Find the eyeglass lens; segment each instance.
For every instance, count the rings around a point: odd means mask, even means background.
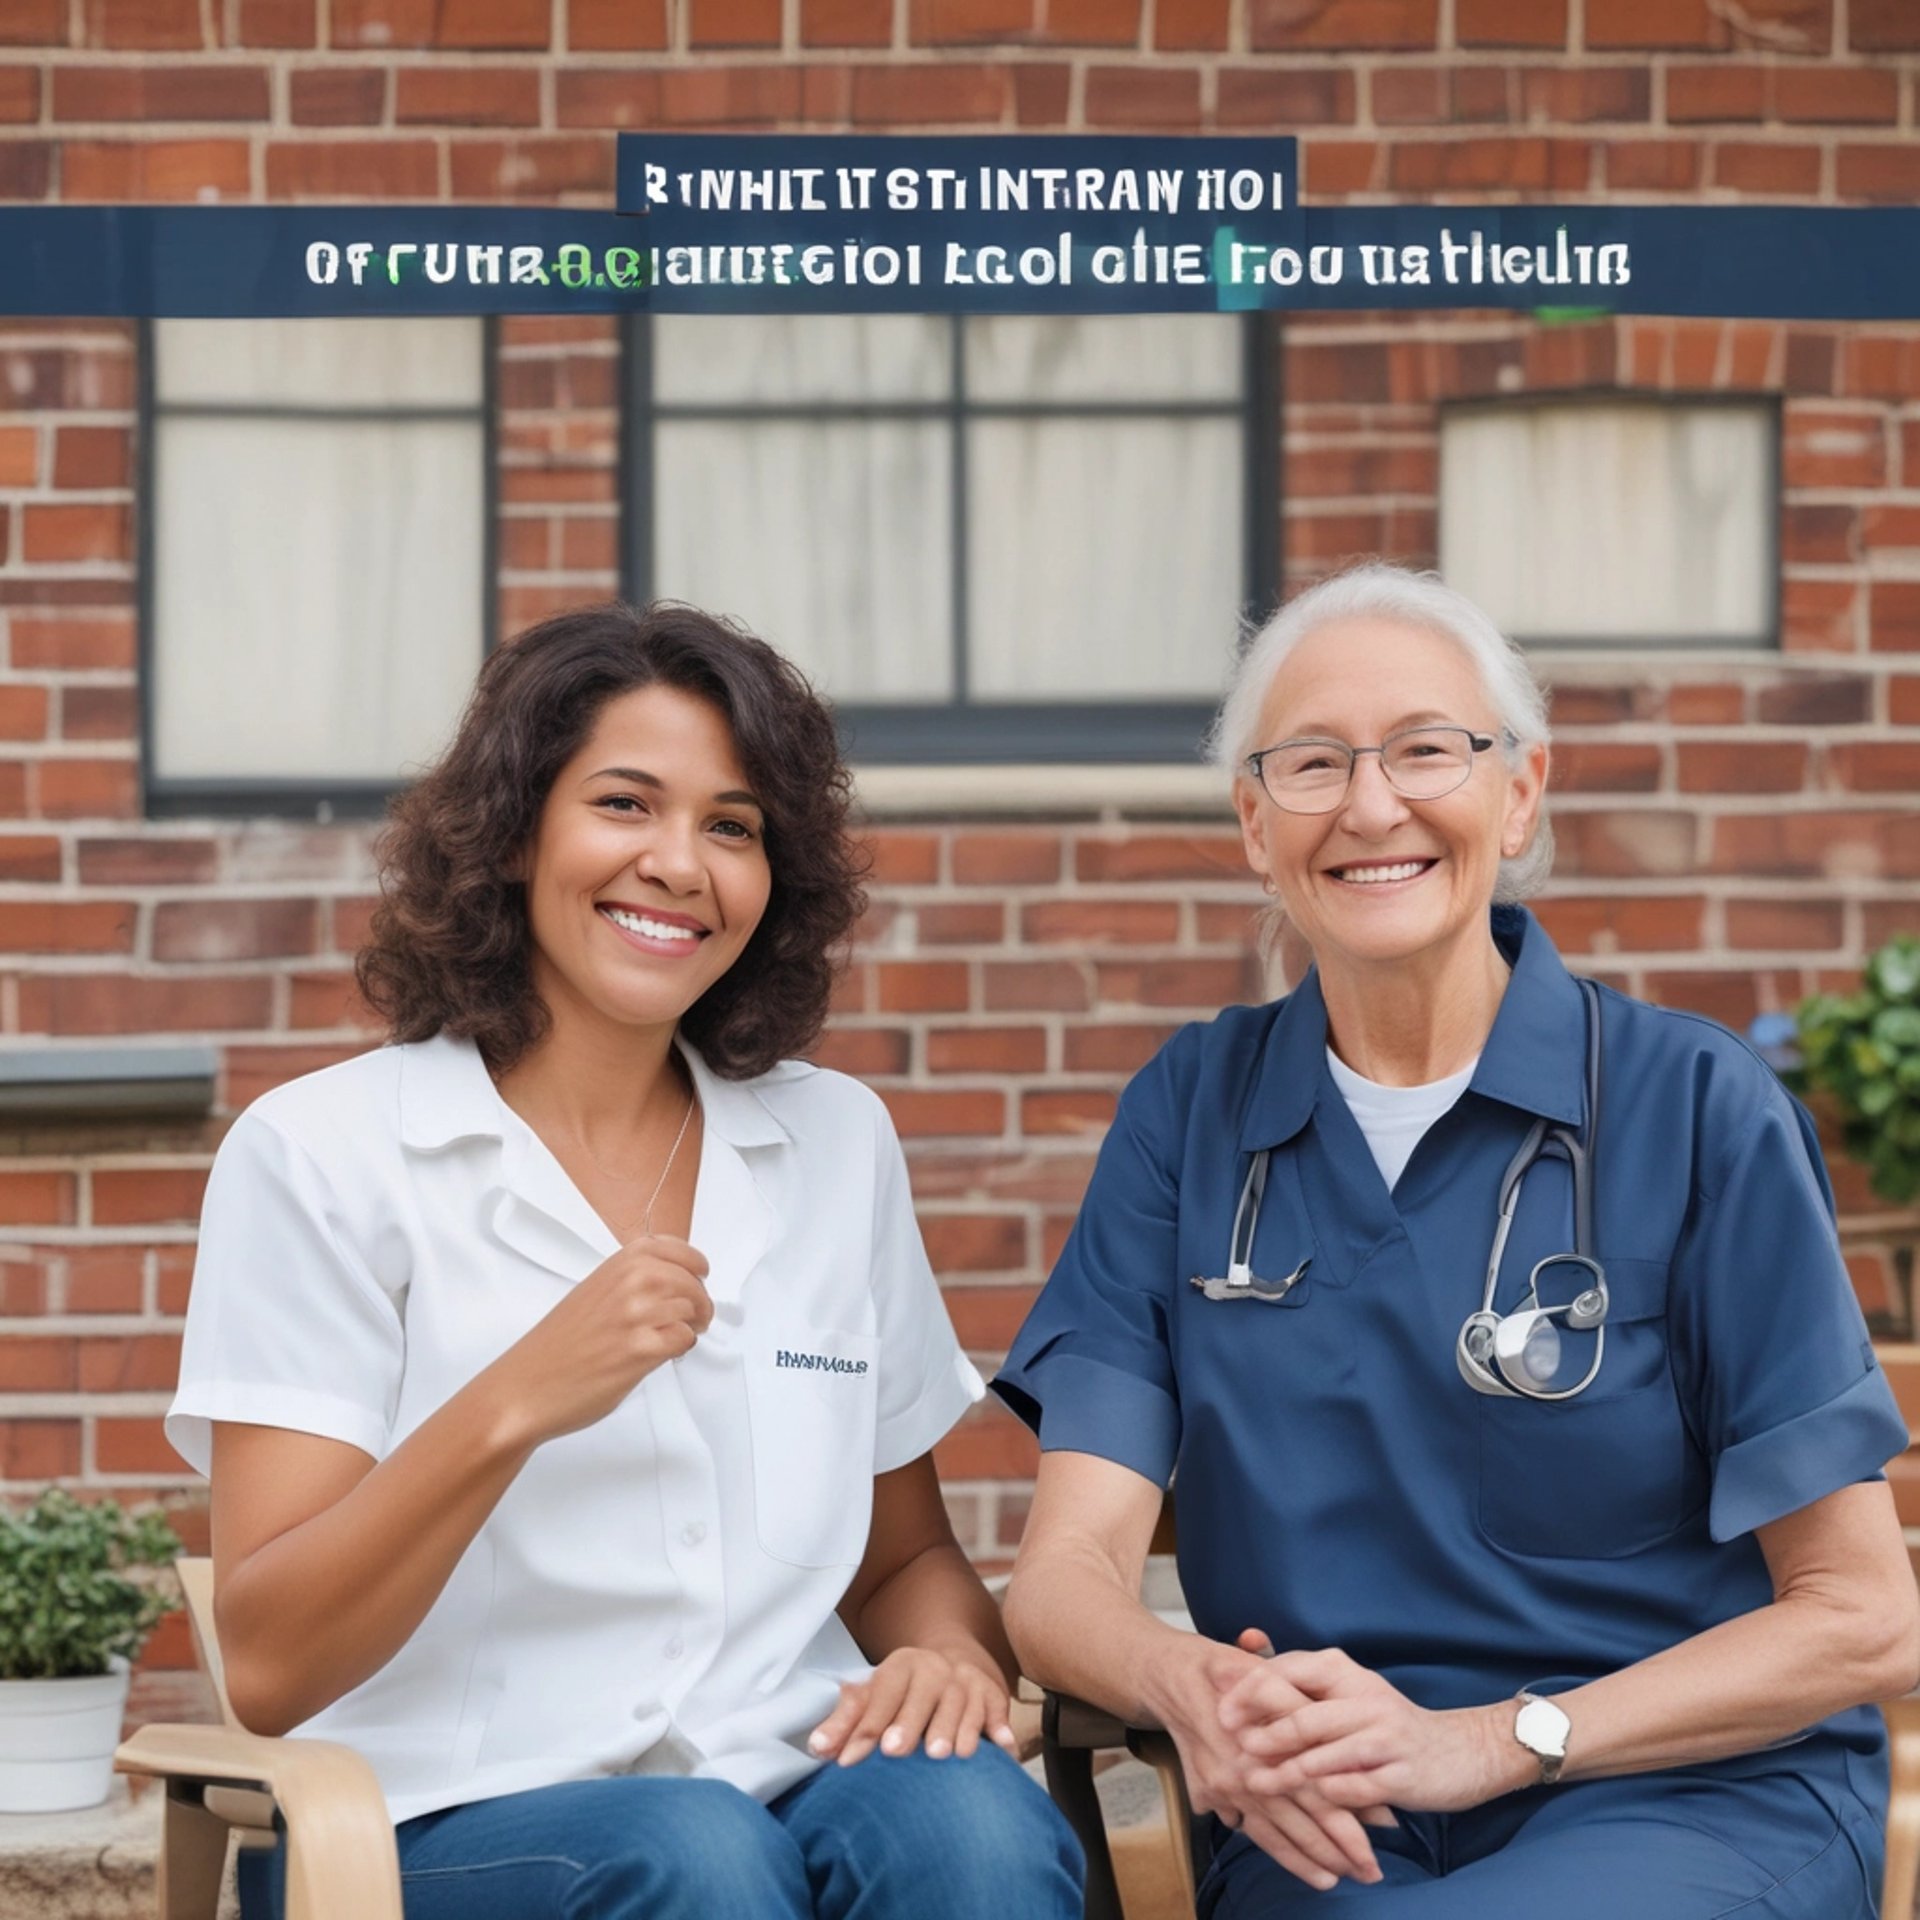
[[[1464,783],[1473,768],[1473,735],[1465,728],[1435,727],[1407,730],[1388,739],[1379,750],[1386,777],[1395,790],[1408,799],[1429,799],[1443,796]],[[1332,740],[1298,740],[1267,751],[1261,759],[1262,780],[1276,803],[1298,811],[1328,811],[1339,804],[1347,789],[1356,757],[1355,750]]]

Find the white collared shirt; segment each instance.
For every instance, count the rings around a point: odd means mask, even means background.
[[[813,1769],[804,1739],[866,1665],[834,1611],[867,1545],[872,1477],[923,1455],[985,1389],[957,1342],[921,1245],[900,1150],[882,1103],[847,1076],[790,1062],[751,1082],[725,1082],[686,1048],[705,1125],[690,1239],[707,1256],[715,1319],[690,1353],[657,1369],[605,1420],[540,1446],[501,1499],[413,1636],[383,1669],[297,1730],[355,1746],[379,1773],[396,1821],[451,1805],[624,1769],[718,1776],[768,1800]],[[616,1241],[539,1139],[501,1100],[472,1043],[446,1038],[379,1050],[276,1088],[241,1115],[219,1151],[207,1191],[179,1382],[166,1427],[176,1449],[204,1474],[215,1420],[282,1426],[339,1439],[382,1459],[615,1250]]]

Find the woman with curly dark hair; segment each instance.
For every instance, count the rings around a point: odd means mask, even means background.
[[[983,1389],[954,1339],[914,1225],[903,1160],[881,1103],[852,1080],[796,1062],[822,1027],[837,953],[863,904],[833,723],[799,674],[761,641],[692,608],[601,606],[549,619],[491,657],[447,756],[397,802],[383,846],[383,894],[359,975],[394,1044],[274,1090],[241,1116],[221,1148],[209,1186],[171,1437],[212,1483],[217,1606],[230,1698],[249,1727],[342,1740],[371,1761],[392,1805],[408,1920],[951,1917],[1077,1915],[1079,1859],[1063,1824],[1005,1753],[1011,1660],[995,1609],[949,1531],[929,1449]],[[279,1856],[249,1855],[241,1870],[248,1919],[281,1911]]]

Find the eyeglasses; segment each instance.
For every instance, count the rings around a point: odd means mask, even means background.
[[[1379,746],[1356,748],[1338,740],[1312,737],[1290,740],[1249,755],[1245,764],[1277,806],[1298,814],[1331,813],[1343,803],[1359,756],[1377,754],[1389,785],[1404,798],[1423,801],[1440,798],[1462,786],[1471,774],[1476,757],[1496,745],[1495,737],[1477,734],[1463,727],[1433,726],[1407,729],[1390,736]],[[1499,742],[1509,748],[1516,743],[1514,735],[1503,730]]]

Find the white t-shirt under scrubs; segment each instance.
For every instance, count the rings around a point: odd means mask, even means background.
[[[955,1337],[919,1238],[900,1147],[881,1101],[847,1076],[792,1063],[746,1083],[721,1080],[686,1048],[705,1126],[690,1238],[708,1259],[714,1320],[690,1353],[652,1371],[610,1416],[535,1449],[410,1639],[380,1671],[297,1730],[357,1748],[379,1773],[395,1819],[561,1781],[632,1770],[718,1777],[769,1800],[813,1769],[805,1738],[836,1702],[838,1682],[870,1671],[835,1612],[868,1541],[872,1477],[923,1455],[985,1389]],[[204,1474],[215,1420],[271,1425],[333,1437],[382,1459],[609,1256],[617,1243],[540,1140],[500,1098],[473,1044],[447,1038],[378,1050],[275,1089],[240,1116],[218,1153],[206,1199],[170,1440]]]

